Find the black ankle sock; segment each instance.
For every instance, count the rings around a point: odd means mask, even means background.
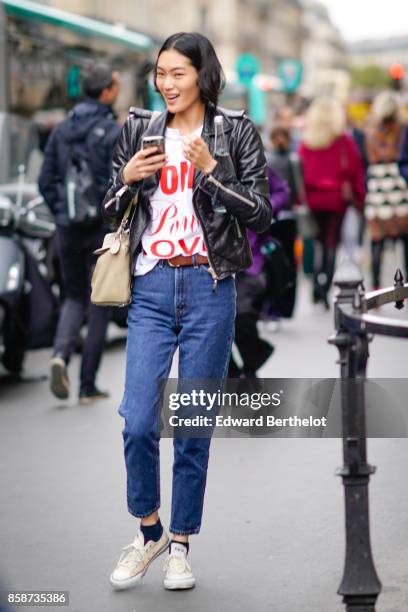
[[[144,538],[145,545],[149,540],[157,541],[161,538],[163,531],[163,527],[159,518],[158,521],[153,525],[142,525],[141,523],[140,529],[143,534]]]
[[[172,539],[169,544],[169,555],[171,552],[171,546],[173,543],[175,544],[184,546],[186,549],[186,554],[188,554],[189,550],[189,542],[182,542]]]

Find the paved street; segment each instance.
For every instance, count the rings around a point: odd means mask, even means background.
[[[100,386],[111,390],[111,399],[88,408],[77,405],[74,397],[67,403],[57,402],[48,392],[47,381],[1,386],[0,461],[2,527],[0,573],[3,583],[14,589],[53,589],[70,590],[70,612],[141,612],[165,610],[286,612],[339,612],[344,609],[336,593],[341,577],[344,559],[343,492],[340,479],[333,474],[341,462],[341,441],[329,439],[214,439],[212,446],[202,534],[191,538],[190,559],[199,584],[192,592],[168,593],[161,587],[163,557],[156,562],[138,587],[123,593],[113,593],[107,580],[123,546],[133,539],[138,523],[127,514],[125,503],[125,475],[122,455],[121,420],[117,413],[123,383],[124,345],[119,343],[107,350],[99,378]],[[408,439],[375,439],[368,442],[369,461],[379,467],[370,484],[372,540],[375,561],[383,586],[377,612],[401,612],[408,608],[408,493],[405,470],[408,456]],[[260,374],[266,377],[337,377],[336,350],[326,342],[333,328],[332,315],[309,303],[309,286],[303,281],[294,322],[284,322],[281,331],[268,336],[276,345],[276,353]],[[370,377],[406,377],[407,349],[404,341],[378,338],[371,344]],[[161,442],[162,498],[161,521],[169,524],[172,442],[166,439]],[[33,376],[47,373],[48,350],[29,354],[26,372]],[[77,383],[78,357],[70,368],[74,389]],[[389,309],[393,316],[408,316]]]

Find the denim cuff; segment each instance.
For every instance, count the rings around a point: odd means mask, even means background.
[[[128,505],[128,512],[133,516],[137,518],[143,518],[149,516],[160,508],[160,501],[157,505],[147,512],[142,512],[144,513],[138,512],[133,510],[129,504]]]
[[[169,527],[169,531],[171,534],[178,535],[192,535],[200,533],[201,525],[198,526],[194,528],[181,529],[171,526]]]

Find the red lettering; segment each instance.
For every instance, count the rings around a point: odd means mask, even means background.
[[[175,166],[171,165],[167,165],[162,168],[160,179],[160,185],[163,193],[168,195],[173,194],[177,191],[178,185],[178,179],[177,170]]]
[[[192,244],[190,248],[188,248],[186,244],[184,239],[179,239],[179,244],[186,255],[191,255],[193,254],[198,243],[201,237],[197,236],[194,239]]]
[[[162,214],[158,225],[156,229],[151,235],[154,235],[159,233],[163,228],[163,227],[168,219],[169,220],[177,216],[178,211],[177,207],[173,204],[165,209],[164,210]]]
[[[195,168],[193,164],[190,164],[189,167],[188,184],[188,188],[190,189],[194,188],[193,187],[194,174]]]
[[[193,231],[196,225],[197,229],[199,229],[200,225],[198,221],[194,215],[193,215],[191,219],[190,227],[190,231]]]
[[[150,248],[153,256],[160,258],[165,258],[172,257],[174,253],[175,248],[174,243],[168,240],[160,240],[153,243]],[[167,249],[163,249],[163,253],[158,250],[163,248],[161,245],[168,245],[170,251],[166,252],[164,251]]]
[[[189,169],[189,165],[186,161],[182,161],[180,165],[180,179],[181,189],[184,193],[185,188],[186,178],[187,174],[188,176]]]
[[[177,166],[167,165],[162,169],[160,179],[160,185],[164,194],[169,195],[176,193],[176,192],[179,187],[179,179]],[[187,179],[187,188],[192,189],[194,180],[194,172],[195,170],[194,165],[183,160],[180,164],[180,188],[183,193],[186,188],[186,177]]]
[[[175,221],[170,227],[170,229],[169,233],[172,234],[173,234],[173,230],[177,230],[175,231],[177,232],[179,228],[179,221]]]

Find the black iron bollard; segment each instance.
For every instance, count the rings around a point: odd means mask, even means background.
[[[349,331],[343,321],[342,311],[356,314],[365,312],[365,305],[361,271],[349,257],[342,263],[333,280],[338,289],[334,304],[336,333],[328,341],[338,347],[340,355],[343,440],[343,450],[344,466],[336,472],[343,478],[345,497],[346,553],[344,572],[338,593],[342,596],[347,612],[375,612],[375,603],[382,588],[376,572],[371,552],[369,518],[368,487],[370,474],[374,473],[375,468],[367,463],[366,451],[365,406],[364,385],[366,377],[369,338],[367,333]]]
[[[397,268],[394,278],[394,287],[396,288],[400,287],[404,287],[404,278],[402,272],[400,268]],[[403,308],[404,308],[404,299],[400,300],[395,301],[395,308],[399,310]]]

